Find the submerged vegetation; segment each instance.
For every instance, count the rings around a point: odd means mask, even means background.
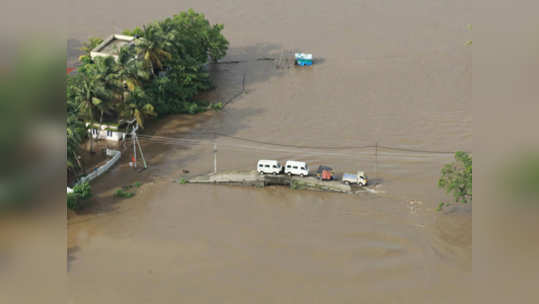
[[[135,189],[137,189],[141,187],[142,185],[142,183],[137,181],[133,184],[122,186],[122,188],[116,190],[114,194],[114,197],[119,198],[130,198],[134,196],[136,194]],[[132,189],[131,190],[131,191],[128,190]]]
[[[123,189],[117,189],[115,193],[114,194],[115,197],[120,198],[129,198],[134,196],[136,194],[133,192],[129,192]]]
[[[127,121],[136,120],[139,126],[143,129],[145,119],[173,113],[186,113],[193,114],[211,109],[218,110],[222,108],[222,103],[213,104],[196,102],[193,98],[201,92],[212,87],[206,67],[209,61],[216,61],[224,57],[228,48],[228,42],[222,34],[223,25],[219,24],[211,25],[203,14],[188,10],[172,17],[123,32],[136,38],[134,42],[119,49],[117,59],[113,57],[90,57],[90,51],[103,41],[101,38],[91,38],[81,49],[84,53],[80,58],[81,64],[76,73],[68,77],[66,86],[67,104],[67,166],[69,171],[73,173],[79,172],[82,166],[79,160],[80,146],[88,135],[85,123],[95,123]],[[90,136],[90,149],[93,150],[93,142]]]

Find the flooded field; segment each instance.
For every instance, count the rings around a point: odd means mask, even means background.
[[[440,201],[449,199],[436,186],[441,166],[453,159],[451,154],[389,150],[381,147],[396,147],[437,152],[472,151],[471,76],[470,15],[465,1],[313,1],[306,3],[283,1],[161,1],[159,5],[130,0],[128,9],[119,3],[99,0],[90,3],[77,0],[70,2],[68,60],[72,64],[77,56],[76,48],[90,36],[105,36],[191,8],[205,13],[212,22],[223,23],[231,46],[225,61],[239,61],[209,67],[218,88],[204,97],[216,101],[227,101],[245,88],[245,93],[232,100],[222,112],[171,116],[151,124],[140,139],[150,167],[139,173],[128,167],[125,160],[91,185],[96,194],[91,208],[69,218],[68,238],[69,291],[71,303],[171,303],[362,303],[453,303],[469,292],[471,275],[471,207],[453,207],[442,213],[434,210]],[[332,165],[338,172],[364,170],[379,192],[356,195],[301,191],[277,187],[263,189],[205,185],[180,185],[176,180],[213,171],[213,142],[217,147],[218,170],[253,170],[257,158],[306,160],[314,168],[319,164]],[[314,53],[314,67],[298,68],[279,63],[279,58],[295,50]],[[133,199],[113,198],[115,189],[138,181],[143,183]]]

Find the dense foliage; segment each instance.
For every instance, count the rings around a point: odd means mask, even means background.
[[[208,109],[209,105],[195,102],[193,98],[202,91],[209,89],[211,85],[206,69],[209,59],[216,61],[224,56],[228,48],[228,42],[222,34],[223,24],[211,25],[204,15],[191,10],[172,17],[123,32],[136,38],[133,43],[120,48],[116,61],[113,57],[91,59],[89,51],[104,40],[92,37],[81,49],[84,53],[80,58],[81,64],[76,74],[68,77],[66,90],[67,96],[67,169],[74,170],[81,168],[77,157],[81,143],[87,136],[83,122],[117,122],[135,119],[142,128],[145,118],[172,113],[195,113]],[[221,106],[214,106],[209,108],[217,109]]]
[[[84,201],[88,200],[92,195],[91,190],[91,188],[88,182],[78,183],[73,189],[73,192],[67,194],[67,207],[70,209],[74,210],[78,210],[82,208],[83,206]]]
[[[467,152],[455,152],[455,161],[444,166],[441,171],[441,178],[439,179],[438,186],[446,191],[447,193],[452,194],[456,202],[461,202],[466,203],[472,201],[472,158]]]

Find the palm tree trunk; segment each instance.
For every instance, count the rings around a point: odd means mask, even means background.
[[[94,153],[93,148],[93,134],[91,131],[90,142],[90,153]]]

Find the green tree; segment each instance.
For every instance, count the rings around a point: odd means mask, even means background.
[[[101,80],[101,75],[99,75],[94,65],[87,65],[82,67],[81,67],[70,83],[68,84],[69,88],[70,96],[77,107],[76,111],[80,118],[90,123],[90,127],[94,125],[98,113],[103,112],[104,107],[102,104],[105,99],[109,97],[111,93],[107,91],[105,86]],[[90,135],[90,151],[93,152],[93,137]]]
[[[121,103],[118,109],[119,118],[123,118],[129,120],[135,119],[141,128],[145,127],[143,123],[145,117],[155,117],[156,115],[153,105],[150,104],[142,88],[145,81],[148,81],[150,77],[148,73],[143,66],[143,62],[136,60],[134,49],[129,47],[125,47],[120,50],[117,62],[117,73],[121,83],[122,90]]]
[[[86,129],[83,123],[79,120],[78,115],[76,111],[76,105],[68,98],[67,122],[66,127],[67,155],[67,166],[68,170],[74,173],[82,169],[82,165],[79,160],[80,146],[86,135]]]
[[[90,58],[90,54],[93,49],[103,42],[103,39],[96,37],[90,37],[88,41],[83,43],[83,45],[80,49],[83,53],[79,58],[80,62],[86,60]]]
[[[146,26],[143,26],[142,39],[138,39],[136,45],[139,54],[142,58],[152,74],[152,75],[162,70],[166,60],[171,60],[171,54],[165,50],[170,43],[166,38],[160,27],[155,24],[151,24]]]
[[[211,57],[213,62],[217,62],[217,61],[225,56],[228,49],[228,42],[221,32],[225,27],[221,24],[217,24],[212,26],[208,36],[209,48],[208,52],[210,57]]]
[[[452,194],[456,202],[461,202],[466,203],[472,201],[472,158],[468,153],[459,151],[455,153],[455,161],[444,166],[441,171],[441,176],[438,182],[438,186],[443,189],[449,194]],[[442,204],[439,206],[443,206],[443,202]]]
[[[143,82],[149,80],[150,76],[148,72],[144,69],[144,63],[136,59],[136,53],[134,48],[129,46],[127,47],[122,47],[119,51],[115,71],[121,83],[119,86],[121,86],[124,94],[129,91],[133,91],[137,88],[142,87]]]
[[[117,65],[113,57],[109,56],[110,57],[100,57],[96,58],[94,63],[96,80],[104,90],[99,96],[100,101],[96,101],[95,105],[99,113],[99,124],[103,123],[104,114],[109,114],[109,116],[114,116],[114,111],[115,103],[120,101],[123,91],[123,87],[121,83],[120,75],[118,74]]]

